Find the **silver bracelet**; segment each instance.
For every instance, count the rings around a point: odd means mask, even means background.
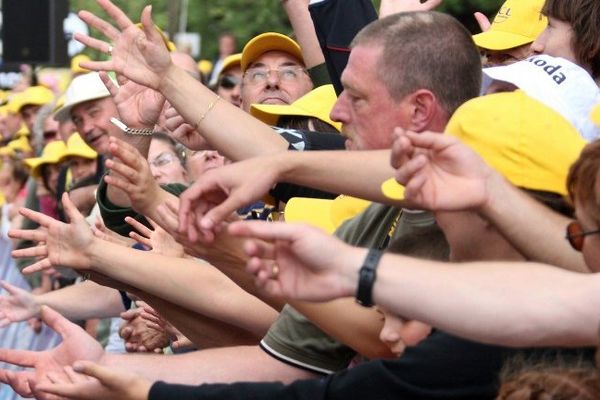
[[[121,121],[118,119],[113,117],[113,118],[110,119],[111,124],[112,123],[120,129],[126,134],[128,135],[147,136],[152,136],[154,132],[154,129],[146,128],[142,129],[138,129],[130,128]]]

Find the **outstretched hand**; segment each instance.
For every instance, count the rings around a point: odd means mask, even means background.
[[[41,319],[62,337],[62,343],[53,349],[40,352],[20,350],[0,349],[0,361],[33,369],[17,372],[4,370],[0,370],[0,381],[10,385],[18,394],[27,397],[33,395],[41,400],[49,398],[48,394],[41,391],[38,386],[52,382],[48,379],[65,381],[69,379],[64,369],[65,366],[69,366],[78,360],[101,361],[104,354],[102,347],[81,328],[66,319],[58,313],[48,307],[43,306],[41,312]]]
[[[152,6],[146,6],[143,10],[141,15],[142,29],[140,29],[128,18],[126,14],[109,0],[97,0],[98,4],[103,8],[116,24],[117,27],[87,11],[82,11],[78,14],[84,22],[101,32],[109,41],[103,41],[84,34],[76,33],[74,38],[89,47],[109,55],[111,59],[107,61],[92,61],[81,63],[82,67],[97,71],[113,71],[141,85],[158,90],[162,79],[168,69],[173,67],[168,51],[160,34],[155,28],[151,16]]]
[[[245,160],[207,171],[191,186],[180,196],[179,217],[179,233],[187,232],[188,238],[191,242],[195,242],[201,235],[208,238],[213,237],[216,230],[224,220],[238,209],[262,198],[277,181],[276,163],[269,155]]]
[[[114,137],[109,138],[109,150],[114,157],[106,161],[106,166],[113,174],[105,175],[104,179],[108,185],[112,185],[126,193],[134,210],[143,215],[151,215],[158,204],[160,204],[164,192],[155,180],[150,169],[148,162],[139,152],[136,148],[125,142]]]
[[[0,328],[5,327],[14,322],[24,321],[39,315],[42,306],[35,301],[35,295],[29,291],[14,286],[4,281],[0,281],[0,286],[8,292],[8,295],[0,296]]]
[[[81,270],[91,269],[91,261],[86,251],[95,239],[93,234],[85,219],[70,200],[67,193],[63,193],[62,201],[65,212],[71,222],[67,224],[38,212],[24,208],[19,211],[24,216],[39,224],[39,228],[32,230],[13,229],[8,232],[11,238],[30,240],[38,243],[37,246],[13,251],[12,255],[16,258],[27,257],[40,257],[40,260],[24,269],[23,273],[32,273],[50,268],[54,266],[63,266]]]
[[[491,177],[499,175],[486,164],[483,159],[469,147],[451,135],[431,132],[416,133],[397,128],[394,133],[395,138],[392,149],[391,162],[392,167],[397,168],[395,176],[396,180],[405,187],[404,198],[414,207],[436,211],[455,211],[481,207],[488,201],[488,186]]]
[[[354,294],[358,278],[357,271],[366,250],[349,246],[338,239],[312,227],[301,225],[285,223],[257,221],[241,221],[229,225],[229,234],[249,238],[243,249],[250,258],[247,263],[247,271],[254,275],[256,284],[261,287],[270,295],[306,301],[327,301]]]
[[[123,370],[104,367],[89,361],[78,361],[72,367],[66,367],[62,379],[55,378],[49,383],[45,383],[38,386],[37,391],[69,399],[110,400],[116,399],[127,400],[147,400],[150,389],[152,383],[139,376]]]

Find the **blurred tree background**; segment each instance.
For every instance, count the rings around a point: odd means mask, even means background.
[[[221,32],[233,32],[238,39],[239,48],[250,38],[259,33],[267,31],[276,31],[287,34],[292,32],[286,16],[281,7],[280,0],[113,0],[133,21],[138,21],[141,11],[146,4],[152,4],[154,21],[164,30],[172,34],[178,31],[181,17],[187,15],[187,31],[200,33],[202,38],[200,58],[213,59],[217,53],[216,39]],[[462,22],[471,32],[478,33],[479,29],[473,17],[474,11],[480,11],[492,18],[504,0],[445,0],[438,10],[452,14]],[[86,9],[104,18],[104,13],[94,0],[70,0],[72,11]],[[375,6],[379,7],[379,0],[373,0]],[[90,51],[92,57],[101,56]],[[99,32],[92,32],[93,36],[98,36]]]

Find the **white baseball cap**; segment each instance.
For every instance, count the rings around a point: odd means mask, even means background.
[[[88,101],[104,98],[111,95],[99,76],[98,72],[92,72],[87,74],[81,75],[74,78],[69,85],[66,91],[64,104],[54,113],[54,119],[58,121],[64,121],[71,118],[71,109],[75,106]]]

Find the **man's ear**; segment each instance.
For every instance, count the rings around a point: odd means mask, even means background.
[[[439,118],[441,110],[440,106],[436,97],[430,90],[424,89],[419,89],[411,94],[409,97],[409,101],[412,107],[410,118],[411,130],[418,132],[430,129],[436,120]]]

